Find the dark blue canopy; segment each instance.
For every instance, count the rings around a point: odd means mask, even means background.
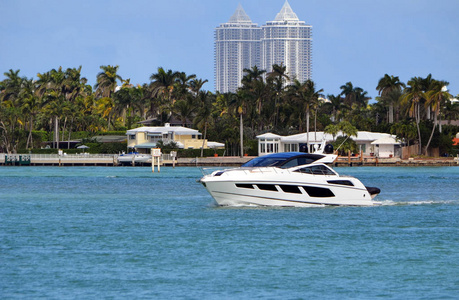
[[[319,159],[324,157],[324,155],[318,154],[312,154],[301,152],[284,152],[278,153],[270,154],[258,157],[251,160],[241,166],[242,167],[267,167],[271,166],[282,167],[290,167],[307,164],[311,163]]]

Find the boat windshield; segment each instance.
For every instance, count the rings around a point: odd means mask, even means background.
[[[241,167],[275,167],[288,168],[301,165],[309,164],[325,156],[318,154],[311,154],[299,152],[287,152],[285,153],[279,153],[262,156],[253,159],[242,165]]]

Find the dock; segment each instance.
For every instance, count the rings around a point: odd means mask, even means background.
[[[5,154],[0,153],[0,166],[122,166],[117,162],[118,154],[87,154],[89,153],[67,155],[49,154]],[[397,158],[384,158],[360,156],[339,156],[334,162],[333,166],[459,166],[459,157],[414,158],[403,159]],[[224,167],[239,166],[256,156],[243,156],[245,157],[234,156],[218,157],[177,158],[175,161],[175,166],[182,166],[209,167],[213,166],[218,167]],[[161,166],[173,166],[174,162],[171,156],[164,154],[161,159]],[[151,166],[151,161],[140,165],[141,166]]]
[[[0,154],[0,165],[5,166],[76,166],[114,166],[118,164],[117,159],[117,155],[109,154],[92,154],[84,153],[82,154],[63,155],[53,154]]]
[[[0,153],[0,166],[123,166],[117,161],[118,155],[116,154],[88,154],[90,153],[61,155],[55,154],[5,154]],[[175,166],[238,166],[255,157],[246,156],[244,157],[206,157],[184,158],[177,158],[175,161]],[[161,160],[161,166],[173,166],[174,164],[173,158],[167,154],[163,154]],[[136,164],[136,166],[151,166],[151,161],[143,164]]]
[[[410,158],[406,159],[396,158],[382,158],[371,156],[340,156],[334,161],[334,166],[459,166],[459,157],[439,157],[417,158]]]

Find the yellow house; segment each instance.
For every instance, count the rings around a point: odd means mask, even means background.
[[[166,144],[172,141],[176,143],[180,149],[199,149],[202,147],[206,150],[208,147],[207,140],[204,140],[204,148],[203,143],[202,134],[197,130],[179,126],[171,126],[167,123],[162,127],[140,127],[126,131],[128,148],[134,148],[139,152],[150,153],[150,149],[156,147],[156,143],[161,139],[165,145]]]

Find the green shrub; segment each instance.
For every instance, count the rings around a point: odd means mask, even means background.
[[[178,149],[177,152],[177,156],[183,158],[201,157],[201,149]],[[225,149],[216,149],[218,150],[210,149],[204,149],[203,154],[204,157],[211,157],[215,155],[216,154],[218,154],[218,156],[223,156]]]

